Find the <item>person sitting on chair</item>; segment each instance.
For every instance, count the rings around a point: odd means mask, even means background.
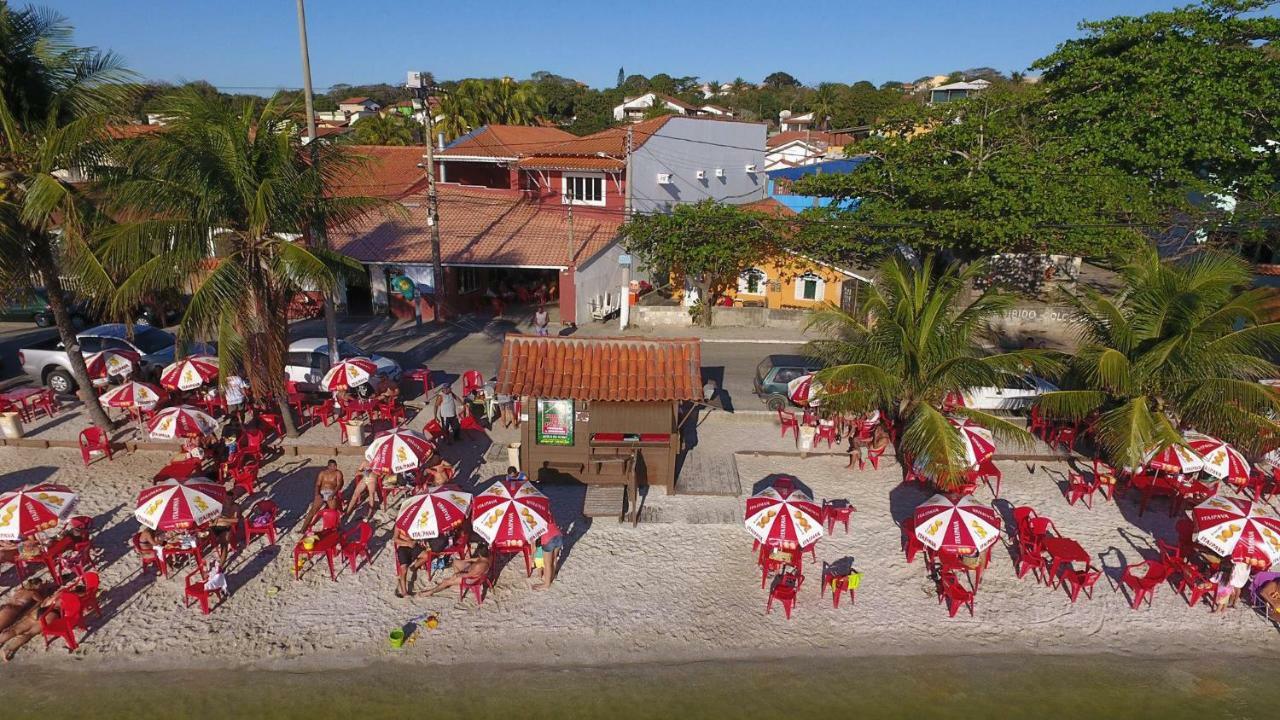
[[[489,549],[487,543],[481,542],[477,546],[469,558],[453,563],[454,574],[427,590],[420,592],[419,596],[433,596],[444,590],[459,586],[464,579],[471,580],[476,580],[487,576],[492,566]]]
[[[315,492],[311,503],[306,513],[302,527],[309,528],[317,512],[323,507],[331,509],[341,509],[341,502],[344,479],[342,472],[338,469],[336,460],[330,459],[325,468],[317,476],[314,487]]]

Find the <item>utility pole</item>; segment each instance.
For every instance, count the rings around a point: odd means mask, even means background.
[[[436,305],[433,323],[438,325],[445,320],[445,293],[438,219],[438,202],[434,164],[434,121],[429,102],[432,89],[431,74],[427,72],[409,72],[408,77],[408,85],[421,101],[423,116],[425,151],[425,166],[427,182],[427,221],[430,231],[433,273],[433,289]]]
[[[632,213],[633,177],[632,168],[633,126],[628,126],[626,131],[625,158],[625,196],[624,221],[630,221]],[[623,266],[623,279],[620,296],[619,329],[624,331],[629,323],[630,287],[630,274],[631,264]]]
[[[296,4],[298,18],[303,77],[304,100],[308,134],[308,143],[313,172],[318,161],[318,152],[312,82],[309,59],[309,52],[304,0],[297,0]],[[339,361],[337,339],[336,316],[332,292],[324,293],[322,303],[331,364]],[[311,224],[311,240],[318,248],[327,249],[327,239],[324,218],[317,215]]]

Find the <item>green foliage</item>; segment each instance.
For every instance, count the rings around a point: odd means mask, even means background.
[[[330,191],[336,180],[357,171],[360,158],[321,139],[302,147],[300,140],[297,105],[267,102],[260,108],[189,90],[170,97],[163,109],[169,120],[165,131],[122,143],[113,166],[102,170],[106,198],[117,217],[131,218],[104,231],[102,254],[112,268],[128,272],[113,301],[126,308],[152,293],[172,288],[195,287],[179,328],[180,339],[217,338],[223,373],[239,370],[258,390],[279,396],[283,388],[288,302],[299,288],[327,291],[335,284],[335,267],[351,263],[317,247],[296,243],[296,238],[310,236],[319,217],[331,226],[342,226],[372,211],[391,206],[387,201],[361,197],[334,197]],[[209,258],[210,240],[219,252]]]
[[[914,459],[944,490],[961,484],[967,466],[959,432],[939,410],[948,394],[1001,384],[1009,373],[1022,374],[1030,368],[1051,376],[1061,368],[1060,356],[1049,351],[1029,350],[989,355],[979,343],[991,320],[1012,304],[1012,297],[989,291],[970,301],[963,300],[969,284],[983,271],[980,262],[961,270],[958,265],[938,267],[929,255],[918,268],[897,254],[883,261],[875,283],[867,288],[862,315],[856,316],[831,305],[815,311],[809,324],[825,337],[810,343],[807,351],[829,366],[817,374],[824,387],[823,406],[836,411],[862,413],[878,409],[903,429],[896,447],[900,458]],[[960,408],[956,413],[988,429],[1002,441],[1026,444],[1032,440],[1024,429],[983,412]]]
[[[694,204],[680,204],[669,214],[643,215],[634,217],[620,229],[626,247],[651,267],[665,268],[676,278],[687,278],[698,287],[702,310],[701,323],[710,325],[710,309],[728,288],[735,285],[740,274],[762,260],[779,252],[778,235],[765,216],[734,205],[720,204],[707,200]]]
[[[354,124],[353,139],[357,144],[403,146],[421,144],[421,124],[400,113],[388,113],[388,114],[362,118]]]
[[[770,74],[764,78],[763,83],[766,87],[777,89],[788,87],[798,87],[802,84],[794,77],[786,72],[778,71]]]
[[[1123,269],[1127,287],[1119,298],[1109,298],[1087,288],[1067,296],[1082,340],[1060,392],[1046,393],[1037,403],[1046,416],[1080,420],[1097,416],[1097,440],[1107,457],[1119,467],[1137,467],[1148,450],[1181,442],[1179,428],[1195,428],[1251,450],[1270,449],[1280,437],[1280,395],[1258,381],[1278,376],[1272,360],[1280,350],[1280,323],[1274,322],[1275,291],[1253,287],[1250,268],[1239,259],[1207,250],[1179,261],[1161,261],[1153,250],[1146,250]]]
[[[468,79],[461,82],[441,99],[438,113],[443,117],[436,129],[451,139],[483,126],[492,124],[531,125],[538,123],[545,104],[538,92],[538,86],[532,82],[518,82],[509,77],[498,79]]]
[[[1041,70],[1056,112],[1058,132],[1075,137],[1110,164],[1145,181],[1165,205],[1185,205],[1191,191],[1235,196],[1237,203],[1234,215],[1225,215],[1208,203],[1197,210],[1216,215],[1217,224],[1256,228],[1256,218],[1276,215],[1280,208],[1277,184],[1280,167],[1280,66],[1275,50],[1280,39],[1280,19],[1274,15],[1275,0],[1207,0],[1200,4],[1135,17],[1125,16],[1081,24],[1085,36],[1065,42],[1033,66]]]
[[[973,98],[930,106],[905,106],[881,126],[882,133],[856,145],[871,158],[852,173],[809,176],[794,183],[795,192],[839,199],[861,198],[855,209],[834,213],[842,227],[822,231],[847,252],[861,245],[873,256],[892,246],[905,245],[926,251],[947,251],[966,259],[1002,252],[1044,252],[1105,257],[1141,245],[1145,237],[1135,224],[1150,223],[1157,215],[1145,187],[1120,170],[1107,166],[1097,153],[1069,138],[1048,133],[1044,92],[1034,86],[1011,86],[992,89]]]

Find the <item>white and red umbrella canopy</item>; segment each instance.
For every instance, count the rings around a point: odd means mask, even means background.
[[[1203,471],[1221,480],[1247,481],[1250,475],[1250,465],[1241,452],[1233,446],[1219,439],[1198,433],[1187,433],[1186,439],[1191,448],[1203,461]]]
[[[450,532],[464,524],[468,517],[472,501],[472,495],[463,491],[451,488],[442,488],[430,492],[409,497],[403,502],[395,523],[396,527],[402,530],[415,540],[424,540],[438,537],[442,534]]]
[[[472,524],[473,530],[491,545],[502,545],[533,542],[547,531],[547,518],[551,517],[550,500],[527,481],[498,481],[474,497],[471,507]]]
[[[140,357],[136,352],[120,349],[110,349],[87,355],[84,359],[89,377],[95,379],[101,379],[110,376],[126,376],[132,373],[140,361]]]
[[[54,527],[68,516],[78,502],[78,496],[68,487],[52,483],[42,483],[23,487],[19,490],[0,495],[0,540],[14,541]]]
[[[217,357],[207,355],[194,355],[179,360],[165,367],[161,373],[160,384],[166,388],[186,391],[193,390],[217,379],[219,374],[219,366]]]
[[[209,415],[193,407],[184,405],[164,409],[160,411],[148,421],[147,426],[151,437],[158,439],[172,439],[194,437],[211,433],[217,426],[216,420]]]
[[[99,396],[99,403],[105,407],[122,408],[126,409],[155,406],[160,400],[160,390],[154,386],[146,383],[130,381],[110,389]]]
[[[804,492],[792,489],[784,495],[771,485],[746,500],[745,526],[755,539],[765,545],[787,547],[807,547],[822,537],[824,533],[821,517],[821,508]]]
[[[821,402],[820,398],[823,391],[823,385],[816,380],[813,374],[804,374],[788,382],[788,395],[791,401],[797,405],[806,406],[818,406]]]
[[[996,446],[992,433],[987,429],[965,418],[949,418],[949,422],[959,431],[963,442],[966,460],[970,467],[979,464],[989,459],[995,454]]]
[[[323,390],[331,392],[350,389],[366,384],[376,375],[377,367],[373,361],[367,358],[358,357],[341,361],[333,365],[322,379],[320,385]]]
[[[1162,448],[1154,448],[1147,453],[1143,461],[1148,468],[1156,472],[1162,472],[1174,474],[1185,474],[1198,472],[1204,469],[1204,461],[1197,453],[1182,445],[1173,444]]]
[[[400,473],[415,470],[434,453],[434,445],[423,433],[405,428],[399,428],[382,434],[375,438],[365,452],[365,457],[371,471],[378,472]]]
[[[166,479],[142,491],[138,497],[134,517],[145,526],[157,531],[184,530],[199,527],[211,522],[220,515],[227,494],[223,486],[204,478],[193,478],[188,480]]]
[[[938,493],[916,508],[914,516],[914,535],[927,547],[935,551],[963,553],[981,552],[995,543],[1000,537],[1000,518],[994,509],[977,501],[971,496],[954,497]]]
[[[1268,567],[1280,561],[1280,517],[1267,505],[1240,498],[1214,496],[1195,507],[1192,512],[1195,532],[1194,540],[1220,556],[1249,563],[1257,567]]]

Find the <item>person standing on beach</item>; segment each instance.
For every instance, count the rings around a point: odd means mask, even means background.
[[[461,440],[461,430],[458,418],[459,406],[459,398],[454,394],[451,385],[445,385],[437,396],[435,403],[435,416],[453,442]]]
[[[554,581],[560,553],[564,546],[563,535],[553,517],[548,515],[546,519],[548,527],[542,536],[537,540],[543,555],[542,576],[542,583],[533,585],[533,589],[539,591],[548,589]]]
[[[249,388],[248,383],[238,375],[232,373],[226,380],[224,391],[224,396],[226,403],[228,416],[240,420],[246,392]]]

